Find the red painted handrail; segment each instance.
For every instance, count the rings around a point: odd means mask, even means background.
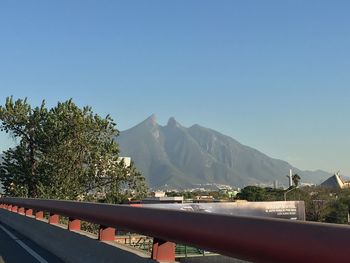
[[[225,255],[257,262],[349,262],[348,247],[350,243],[350,226],[342,225],[253,217],[240,217],[205,213],[169,210],[83,202],[11,198],[0,198],[0,203],[5,204],[45,211],[107,226],[115,226],[165,240],[197,247]]]

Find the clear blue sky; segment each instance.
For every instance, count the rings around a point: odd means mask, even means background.
[[[186,127],[195,123],[220,131],[275,158],[283,159],[302,169],[322,169],[332,172],[340,169],[344,175],[350,175],[349,151],[350,147],[350,1],[307,1],[303,0],[249,1],[193,1],[187,0],[179,1],[97,1],[5,1],[0,1],[0,77],[1,105],[10,94],[17,98],[27,97],[32,104],[37,105],[43,98],[51,105],[71,97],[80,105],[90,105],[98,113],[103,115],[110,113],[117,122],[119,130],[128,129],[153,113],[157,115],[160,124],[165,124],[172,115]],[[6,149],[12,139],[0,133],[0,149]]]

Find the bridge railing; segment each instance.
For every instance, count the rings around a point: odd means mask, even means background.
[[[175,243],[185,244],[232,257],[243,259],[255,262],[350,262],[350,257],[348,250],[350,242],[350,226],[342,225],[266,218],[230,216],[226,215],[196,212],[179,211],[96,203],[35,199],[7,198],[0,198],[0,207],[24,215],[34,215],[39,219],[43,217],[43,212],[48,212],[50,216],[48,222],[52,224],[58,223],[59,215],[69,217],[68,230],[80,230],[80,220],[100,224],[99,240],[115,240],[115,227],[154,237],[152,258],[159,261],[175,261]]]

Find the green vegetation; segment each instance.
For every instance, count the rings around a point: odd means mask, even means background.
[[[133,165],[128,166],[120,159],[118,146],[114,139],[119,133],[110,115],[103,118],[93,112],[90,107],[80,108],[71,100],[61,103],[50,109],[46,108],[44,100],[39,107],[31,108],[26,99],[14,101],[11,97],[6,99],[5,105],[0,107],[1,130],[12,135],[19,142],[17,146],[4,152],[4,159],[0,167],[0,178],[6,195],[10,196],[40,198],[48,198],[78,200],[98,200],[108,202],[118,203],[132,197],[138,198],[144,196],[147,190],[144,178],[140,173],[136,171]]]
[[[301,178],[298,174],[293,174],[292,176],[292,180],[295,187],[298,187],[300,182]]]
[[[236,198],[240,200],[255,201],[282,201],[284,200],[284,196],[285,190],[281,189],[275,189],[267,187],[268,188],[264,188],[256,186],[248,186],[244,188],[243,188],[240,193],[237,194]]]

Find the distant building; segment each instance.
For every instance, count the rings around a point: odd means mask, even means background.
[[[334,189],[346,189],[350,188],[350,182],[346,181],[343,181],[340,176],[339,173],[337,173],[335,174],[323,182],[320,186],[322,187]]]
[[[118,157],[118,162],[124,161],[125,167],[130,167],[131,163],[131,157]]]
[[[151,193],[151,197],[157,197],[155,198],[162,197],[166,197],[166,193],[163,191],[156,191]]]

